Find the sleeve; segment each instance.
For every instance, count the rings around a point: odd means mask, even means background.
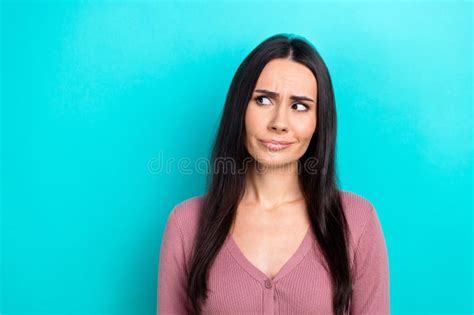
[[[381,225],[377,214],[373,205],[370,216],[360,237],[354,257],[354,270],[353,293],[350,308],[350,315],[356,315],[377,314],[381,315],[390,313],[389,282],[389,269],[387,248]]]
[[[182,234],[175,217],[175,211],[173,209],[166,224],[162,240],[160,252],[158,276],[157,315],[173,315],[188,314],[190,309],[190,303],[186,295],[187,275],[185,265],[184,247]]]

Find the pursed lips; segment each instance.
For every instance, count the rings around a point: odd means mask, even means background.
[[[259,140],[264,146],[273,151],[278,151],[286,148],[290,146],[293,142],[280,141],[270,140]]]
[[[260,141],[264,143],[268,143],[284,145],[288,145],[294,143],[294,142],[285,141],[281,141],[270,139],[259,139]]]

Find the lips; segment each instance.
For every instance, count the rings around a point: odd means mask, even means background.
[[[265,143],[279,144],[284,145],[292,144],[294,142],[283,141],[279,141],[271,139],[261,139],[263,140],[259,140]]]
[[[270,150],[273,151],[279,151],[284,149],[290,146],[293,142],[282,141],[270,140],[259,140],[262,144]]]

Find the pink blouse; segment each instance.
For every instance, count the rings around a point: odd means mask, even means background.
[[[203,314],[332,314],[332,292],[330,275],[311,227],[297,250],[274,277],[270,278],[251,263],[240,250],[229,233],[210,270],[208,282],[208,298],[203,308]],[[377,213],[370,201],[352,192],[342,191],[343,208],[347,218],[351,235],[349,244],[352,271],[354,272],[353,295],[350,305],[350,314],[358,315],[367,314],[390,314],[389,297],[389,273],[388,256],[385,239]],[[191,313],[191,307],[186,298],[186,289],[187,275],[190,267],[191,249],[197,228],[198,216],[203,195],[189,198],[176,205],[169,215],[165,228],[161,244],[158,273],[157,315]]]

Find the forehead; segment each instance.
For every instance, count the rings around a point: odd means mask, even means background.
[[[281,92],[287,90],[292,94],[316,97],[317,85],[316,79],[311,70],[304,65],[288,59],[274,59],[266,64],[259,77],[256,84],[256,89],[268,89],[277,92]]]

